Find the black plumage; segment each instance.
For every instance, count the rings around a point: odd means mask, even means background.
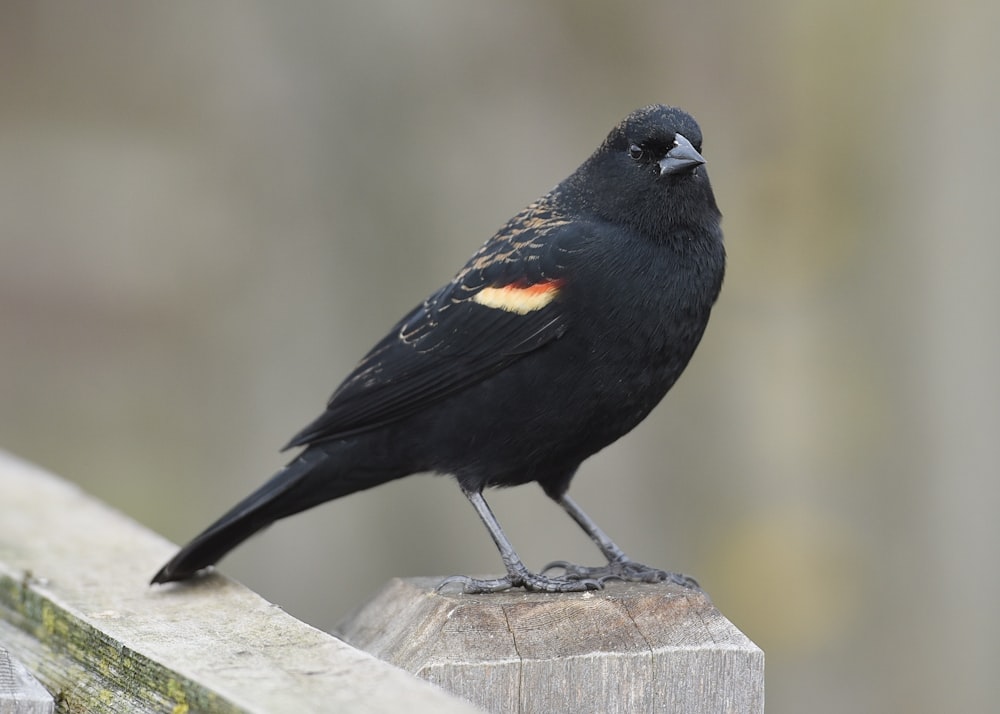
[[[453,475],[494,537],[508,574],[492,581],[457,577],[469,593],[518,586],[547,592],[598,588],[607,579],[694,581],[631,561],[565,493],[580,463],[636,426],[666,394],[686,366],[702,336],[722,284],[725,260],[719,214],[701,155],[702,133],[693,118],[679,109],[654,104],[629,114],[573,174],[509,221],[470,260],[451,281],[410,312],[362,360],[330,398],[326,410],[287,444],[305,449],[281,471],[178,552],[153,578],[154,583],[185,579],[215,562],[251,535],[275,521],[321,503],[417,472],[429,471]],[[534,480],[595,540],[609,564],[589,569],[558,561],[560,576],[531,573],[519,559],[481,495],[484,487],[520,485]]]

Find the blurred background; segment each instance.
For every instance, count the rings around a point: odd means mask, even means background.
[[[678,104],[697,116],[726,231],[730,263],[727,281],[701,349],[665,403],[634,433],[584,464],[571,493],[635,559],[697,575],[722,611],[766,651],[769,712],[988,711],[1000,695],[999,520],[1000,402],[998,306],[1000,142],[1000,5],[990,0],[889,2],[445,2],[270,3],[248,0],[202,4],[5,2],[0,18],[0,446],[68,478],[177,543],[184,542],[285,463],[277,447],[317,414],[342,377],[399,316],[446,280],[509,216],[575,169],[626,112],[653,101]],[[330,628],[393,576],[496,572],[502,567],[487,533],[450,479],[418,475],[281,522],[225,559],[222,569],[314,626]],[[556,558],[597,562],[592,544],[532,485],[490,496],[499,518],[531,567]]]

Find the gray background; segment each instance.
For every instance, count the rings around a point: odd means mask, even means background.
[[[276,448],[317,413],[338,381],[401,314],[439,285],[509,216],[574,169],[627,111],[652,101],[679,104],[698,117],[727,235],[730,274],[704,342],[685,376],[660,408],[634,434],[587,462],[574,484],[573,495],[635,558],[697,575],[723,611],[767,651],[769,712],[986,711],[998,698],[997,464],[1000,451],[997,168],[1000,163],[997,2],[866,2],[386,2],[351,3],[3,3],[0,15],[0,445],[56,471],[178,543],[190,537],[284,463]],[[331,626],[392,576],[498,571],[500,560],[471,508],[448,479],[419,476],[319,508],[275,527],[226,559],[222,569],[319,628]],[[490,498],[513,540],[534,568],[555,557],[595,562],[597,552],[533,485]]]

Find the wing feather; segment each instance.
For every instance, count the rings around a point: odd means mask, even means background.
[[[586,234],[579,224],[560,220],[544,202],[538,202],[519,214],[478,251],[454,279],[410,312],[361,361],[330,398],[326,411],[289,441],[287,448],[358,434],[409,416],[437,401],[490,377],[525,355],[562,336],[571,327],[559,293],[567,278],[567,269]],[[486,304],[477,303],[476,296],[485,290],[495,290]],[[530,292],[534,294],[550,291],[546,300],[525,300]],[[511,302],[503,302],[505,293]]]

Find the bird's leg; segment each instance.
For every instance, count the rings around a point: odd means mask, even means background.
[[[568,495],[564,494],[554,499],[596,544],[608,561],[608,565],[599,567],[585,567],[562,561],[555,561],[546,566],[543,573],[556,568],[563,569],[566,579],[595,579],[601,582],[613,579],[636,582],[671,582],[688,588],[701,589],[693,578],[682,574],[665,571],[642,564],[630,559]]]
[[[573,577],[553,578],[530,572],[520,559],[483,496],[481,490],[472,490],[462,487],[463,492],[472,504],[495,542],[508,573],[504,578],[490,579],[476,579],[465,576],[452,576],[440,582],[438,589],[453,583],[461,584],[464,592],[470,594],[502,591],[515,587],[522,587],[526,590],[548,592],[574,592],[601,588],[602,584],[598,580],[585,577]]]

